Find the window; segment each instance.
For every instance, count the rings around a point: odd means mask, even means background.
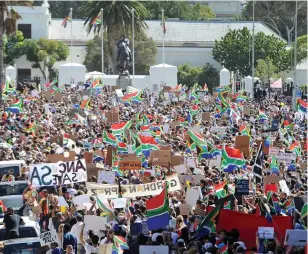
[[[21,82],[25,80],[30,80],[31,78],[31,69],[17,69],[18,81]]]
[[[30,39],[32,38],[31,34],[32,36],[31,31],[31,24],[18,24],[18,30],[22,32],[25,39]]]

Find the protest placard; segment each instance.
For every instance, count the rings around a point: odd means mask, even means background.
[[[105,164],[109,166],[112,166],[112,155],[113,151],[115,154],[117,149],[115,148],[117,147],[108,146],[107,149],[106,162]]]
[[[285,180],[281,180],[279,181],[279,185],[280,187],[282,192],[284,192],[289,196],[290,195],[290,191],[287,185]]]
[[[188,215],[190,214],[190,210],[191,206],[188,204],[180,204],[179,208],[181,216],[182,215]]]
[[[58,243],[57,233],[55,229],[53,230],[41,233],[40,236],[40,242],[41,246],[45,246],[55,242]]]
[[[106,116],[108,123],[115,123],[119,121],[119,113],[117,112],[110,112],[106,113]]]
[[[244,106],[243,109],[243,115],[250,115],[250,107],[248,106]]]
[[[212,126],[210,129],[210,132],[220,134],[222,134],[226,132],[226,128],[228,127],[221,127],[215,126],[217,127]]]
[[[294,161],[296,161],[296,155],[292,153],[279,153],[275,155],[276,158],[278,162],[285,162],[286,166],[288,166]]]
[[[106,182],[110,184],[116,183],[115,182],[115,172],[111,171],[107,171],[99,170],[98,173],[98,178],[97,183],[101,183]]]
[[[205,121],[210,121],[211,119],[211,113],[210,112],[206,112],[202,114],[202,120]]]
[[[119,162],[119,169],[122,170],[140,170],[141,168],[141,159],[135,156],[136,157],[132,157],[124,158]]]
[[[287,229],[286,232],[285,236],[284,245],[289,246],[307,246],[308,232],[307,230],[289,229]]]
[[[185,174],[187,171],[187,169],[185,165],[176,165],[178,166],[174,166],[174,170],[179,174]]]
[[[113,243],[109,243],[107,244],[101,244],[99,245],[99,249],[98,254],[110,254],[112,253],[112,249]]]
[[[90,164],[93,163],[93,156],[94,156],[92,152],[89,152],[85,151],[84,153],[84,157],[86,164]]]
[[[258,227],[258,234],[260,239],[274,239],[274,227]]]
[[[275,155],[279,153],[280,152],[280,148],[279,147],[275,147],[271,146],[269,148],[269,155]]]
[[[249,158],[250,154],[250,137],[248,136],[236,136],[235,139],[235,148],[240,150],[244,155],[247,158]]]
[[[122,197],[132,197],[147,196],[152,195],[152,196],[160,194],[163,189],[164,184],[165,180],[162,181],[152,182],[151,183],[135,185],[120,185],[123,193]],[[88,190],[94,191],[98,194],[102,194],[106,197],[110,198],[114,198],[118,197],[118,185],[105,185],[89,182],[87,182],[86,185]],[[168,176],[166,180],[169,184],[169,192],[175,191],[183,189],[182,188],[178,175],[174,174],[175,175]]]
[[[63,154],[48,154],[47,157],[47,162],[52,163],[56,163],[60,161],[64,162],[73,161],[75,160],[76,154],[75,152],[71,151],[69,153],[68,151],[68,156],[66,156]],[[63,139],[63,136],[58,137]]]
[[[189,189],[187,189],[186,194],[185,201],[186,199],[186,204],[190,205],[190,207],[196,206],[196,201],[200,199],[200,192],[201,194],[200,186],[195,186],[197,187],[193,187]]]
[[[127,199],[125,198],[117,198],[112,200],[113,204],[113,207],[116,208],[125,208],[127,203]]]
[[[150,157],[149,162],[150,166],[154,166],[159,165],[159,166],[168,167],[169,169],[171,158],[171,150],[152,150],[150,153]]]
[[[249,195],[249,180],[247,179],[238,179],[237,178],[236,183],[235,195]]]
[[[74,196],[73,199],[73,203],[76,205],[81,205],[85,203],[90,203],[90,196],[86,194],[82,194],[84,195]]]
[[[266,189],[267,185],[272,184],[274,184],[275,185],[277,190],[278,190],[278,185],[280,178],[279,180],[279,176],[272,175],[270,176],[264,176],[263,178],[264,192]]]
[[[105,229],[105,226],[107,222],[107,217],[98,216],[92,215],[85,215],[84,217],[84,221],[86,230],[100,230]]]
[[[209,167],[211,168],[215,167],[220,168],[221,164],[221,154],[218,155],[213,158],[209,160]]]
[[[38,164],[30,165],[30,181],[32,186],[46,186],[64,184],[71,184],[79,182],[87,182],[87,171],[85,161],[86,160],[82,159],[81,160],[53,163]]]
[[[59,93],[55,93],[54,96],[54,101],[59,102],[63,101],[62,100],[62,95]]]

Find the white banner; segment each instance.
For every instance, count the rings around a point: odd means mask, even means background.
[[[164,181],[157,181],[157,182],[135,185],[121,185],[122,192],[124,192],[123,197],[127,197],[132,198],[136,197],[153,195],[154,196],[160,194],[163,189],[163,185]],[[105,185],[89,182],[87,182],[86,185],[87,189],[93,191],[97,194],[102,194],[107,197],[110,198],[118,197],[118,185]],[[169,183],[169,192],[177,191],[182,189],[180,181],[178,176],[179,175],[175,174],[166,178]]]
[[[75,183],[80,182],[87,182],[87,172],[85,160],[82,159],[80,160],[65,162],[50,163],[30,165],[30,181],[32,186],[42,186],[59,185]]]
[[[52,231],[48,231],[40,234],[40,242],[41,246],[45,246],[55,242],[58,242],[57,234],[56,230],[50,230]]]
[[[296,155],[292,153],[279,153],[275,155],[276,158],[279,163],[281,162],[285,162],[286,166],[288,166],[293,162],[291,161],[296,161]]]
[[[226,128],[228,127],[216,127],[212,126],[210,129],[210,132],[220,134],[222,134],[226,132]]]

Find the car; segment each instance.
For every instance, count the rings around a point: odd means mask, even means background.
[[[30,237],[26,238],[23,238],[13,239],[5,241],[2,242],[3,247],[1,253],[6,254],[44,254],[46,253],[46,249],[45,247],[41,247],[40,242],[40,238],[38,237]]]
[[[23,221],[24,221],[24,225],[20,225],[19,228],[19,238],[35,237],[39,237],[40,233],[40,227],[38,222],[32,220],[31,221],[29,217],[22,217]],[[0,219],[0,241],[4,241],[5,239],[6,231],[3,224],[3,219],[4,218]]]
[[[14,211],[18,211],[23,205],[23,195],[22,197],[23,192],[28,186],[28,185],[27,181],[15,181],[11,182],[0,182],[0,199],[3,203],[6,208],[11,207],[12,207]]]

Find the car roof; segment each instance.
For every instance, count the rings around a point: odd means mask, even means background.
[[[14,185],[23,184],[27,184],[27,181],[21,180],[23,181],[18,181],[4,182],[0,182],[0,185]]]
[[[17,244],[28,243],[30,244],[34,242],[40,242],[40,238],[38,237],[30,237],[28,238],[22,238],[12,239],[3,241],[1,242],[5,245],[3,246]]]
[[[22,216],[22,218],[25,224],[24,225],[20,225],[20,227],[30,226],[34,226],[36,225],[36,221],[30,220],[30,218],[26,216]],[[0,218],[0,228],[2,228],[3,224],[3,219],[5,218]]]

